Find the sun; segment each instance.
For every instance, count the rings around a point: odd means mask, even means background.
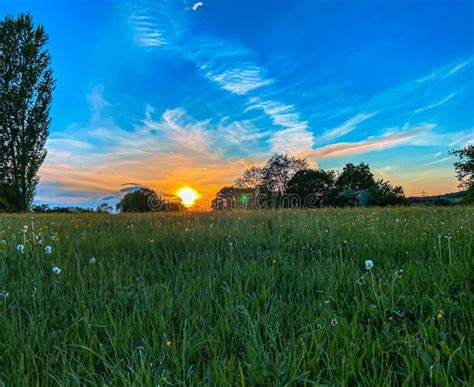
[[[195,201],[199,198],[199,194],[194,190],[188,187],[184,187],[180,189],[179,189],[177,193],[177,196],[181,199],[182,203],[185,207],[189,207],[193,205]]]

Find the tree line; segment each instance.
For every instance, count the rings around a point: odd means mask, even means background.
[[[236,208],[319,208],[325,206],[336,206],[340,207],[361,205],[366,206],[372,205],[383,206],[408,204],[402,187],[393,185],[382,179],[376,180],[367,163],[356,164],[348,163],[339,174],[331,170],[315,169],[309,168],[307,161],[284,154],[274,154],[263,167],[253,167],[245,171],[241,177],[237,179],[235,185],[222,188],[212,202],[212,208],[218,210]]]

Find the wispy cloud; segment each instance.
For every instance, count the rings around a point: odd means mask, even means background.
[[[424,166],[429,166],[434,165],[445,162],[452,159],[451,157],[447,157],[437,160],[424,164]]]
[[[467,66],[471,63],[471,60],[466,60],[468,61],[465,61],[456,65],[448,71],[447,75],[450,76],[455,74]]]
[[[197,2],[192,5],[192,9],[193,11],[197,11],[198,8],[203,6],[204,5],[203,2]]]
[[[345,123],[338,127],[327,131],[318,139],[318,142],[324,142],[331,141],[338,138],[342,137],[350,133],[355,129],[356,129],[357,125],[363,122],[376,115],[378,112],[373,112],[371,113],[360,113],[356,115],[352,118],[346,121]]]
[[[223,89],[239,95],[244,95],[251,91],[261,87],[271,85],[274,81],[270,79],[266,79],[263,75],[264,70],[257,66],[250,64],[244,64],[239,68],[229,69],[217,74],[210,71],[206,72],[206,76],[221,86]]]
[[[147,47],[158,47],[167,45],[174,42],[177,36],[177,31],[175,26],[171,17],[171,9],[169,0],[163,0],[159,2],[155,2],[148,0],[140,0],[128,5],[132,10],[129,18],[129,22],[132,27],[134,40],[137,45]]]
[[[377,138],[356,142],[344,142],[328,145],[314,150],[313,153],[317,158],[322,158],[337,157],[363,153],[374,151],[379,151],[388,148],[401,145],[418,145],[424,142],[424,137],[430,134],[435,125],[427,124],[396,133],[391,132]]]
[[[156,47],[161,46],[166,44],[166,39],[165,41],[164,34],[160,31],[159,27],[151,17],[137,14],[132,14],[129,21],[133,24],[134,30],[134,39],[137,44],[141,46],[150,47]]]
[[[307,121],[304,121],[296,110],[295,105],[285,105],[275,101],[267,100],[263,100],[257,97],[252,97],[246,111],[257,109],[261,109],[264,113],[270,117],[274,125],[284,129],[278,129],[274,130],[269,140],[272,152],[289,153],[298,153],[309,150],[313,147],[314,141],[313,135],[309,129]]]
[[[435,108],[444,104],[450,100],[459,93],[457,92],[453,92],[441,100],[432,104],[425,106],[425,107],[414,110],[414,113],[418,113],[431,109]]]

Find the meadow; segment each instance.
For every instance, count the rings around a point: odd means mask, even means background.
[[[474,207],[448,208],[340,209],[171,214],[0,215],[0,385],[226,385],[254,386],[259,385],[474,385],[472,338],[474,239]]]

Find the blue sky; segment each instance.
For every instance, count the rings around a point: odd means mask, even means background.
[[[455,191],[456,185],[449,151],[474,141],[473,85],[474,81],[474,1],[407,1],[205,0],[117,1],[1,0],[0,13],[31,12],[35,22],[44,25],[50,37],[49,47],[57,82],[51,114],[53,119],[48,144],[49,154],[42,169],[37,201],[58,204],[96,205],[104,198],[116,203],[123,190],[133,189],[134,185],[147,185],[169,195],[185,184],[191,186],[210,198],[221,186],[231,183],[248,166],[261,163],[274,152],[285,152],[308,158],[311,164],[323,168],[339,168],[348,162],[368,161],[376,175],[404,186],[408,194]]]

